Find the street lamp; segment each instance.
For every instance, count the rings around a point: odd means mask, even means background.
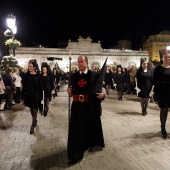
[[[13,15],[11,14],[7,16],[6,20],[8,29],[4,32],[4,34],[5,36],[14,37],[17,32],[16,21],[16,17]]]
[[[14,37],[17,32],[16,21],[16,17],[14,15],[10,14],[9,14],[6,19],[8,29],[7,27],[7,29],[4,33],[5,36],[10,37],[14,39]],[[13,52],[13,56],[15,56],[15,48],[17,47],[11,47]]]

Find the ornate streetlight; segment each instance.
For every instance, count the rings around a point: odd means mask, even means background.
[[[13,15],[11,14],[7,16],[6,20],[8,29],[4,32],[4,34],[5,36],[14,37],[17,32],[16,21],[16,17]]]
[[[11,39],[14,40],[15,35],[17,32],[16,21],[16,17],[14,15],[10,14],[9,14],[6,19],[8,29],[7,27],[7,29],[4,33],[5,36],[13,38]],[[14,46],[10,46],[10,47],[13,51],[13,56],[15,56],[15,52],[16,46],[12,45]],[[14,44],[16,44],[15,42]]]

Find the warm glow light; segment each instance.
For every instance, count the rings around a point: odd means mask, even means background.
[[[4,33],[5,36],[14,36],[17,32],[16,21],[16,17],[12,15],[8,15],[6,19],[8,28]]]
[[[15,17],[11,15],[7,17],[7,26],[12,29],[14,26],[15,28],[16,21],[16,17]]]
[[[17,26],[13,27],[12,31],[14,35],[15,34],[17,33],[17,27],[15,27]]]
[[[167,46],[167,50],[170,50],[170,46]]]

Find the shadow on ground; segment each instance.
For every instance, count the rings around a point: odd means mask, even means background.
[[[125,114],[130,115],[137,115],[141,116],[141,113],[137,112],[118,112],[115,114],[123,115],[127,115]]]
[[[52,168],[66,169],[64,168],[68,167],[67,162],[68,161],[67,158],[67,154],[66,150],[62,150],[64,151],[58,151],[55,153],[53,153],[49,152],[49,154],[47,153],[43,155],[39,156],[32,155],[31,158],[30,163],[30,167],[34,169],[35,170],[46,170]]]
[[[6,130],[12,127],[13,125],[13,121],[14,121],[16,116],[18,116],[11,110],[6,111],[8,112],[2,111],[0,114],[0,129],[5,130]]]

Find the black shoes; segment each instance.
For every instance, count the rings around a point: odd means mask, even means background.
[[[124,94],[131,94],[131,92],[127,92]]]
[[[118,100],[121,101],[119,100],[123,100],[122,97],[123,96],[118,96]]]
[[[93,148],[95,147],[90,147],[88,150],[88,152],[93,152]]]
[[[81,160],[82,159],[78,160],[72,160],[67,163],[69,166],[70,164],[70,166],[80,162]]]
[[[165,129],[162,129],[161,132],[161,136],[164,140],[165,139],[169,136],[168,135]]]
[[[142,112],[142,116],[145,116],[145,112]]]
[[[33,134],[34,132],[34,126],[32,125],[30,130],[30,134]]]
[[[147,115],[146,107],[143,107],[142,110],[142,114],[143,116]]]
[[[12,109],[13,107],[14,106],[9,106],[5,105],[4,108],[5,109]]]
[[[32,124],[31,128],[30,129],[30,134],[33,134],[34,133],[34,129],[37,125],[37,122],[39,121],[35,120]]]

